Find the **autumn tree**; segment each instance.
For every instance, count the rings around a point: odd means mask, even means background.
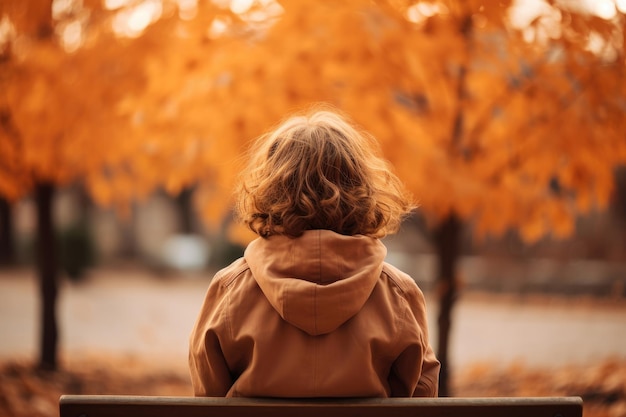
[[[162,55],[147,89],[164,100],[132,104],[130,110],[154,117],[145,119],[143,129],[165,128],[163,135],[180,137],[193,157],[176,174],[181,177],[202,178],[211,175],[220,180],[212,183],[213,191],[230,189],[242,148],[254,137],[291,112],[321,100],[341,108],[379,139],[386,155],[418,199],[429,226],[439,261],[438,355],[443,364],[440,393],[448,396],[448,340],[454,303],[458,295],[457,269],[460,233],[467,224],[477,237],[517,230],[528,243],[550,233],[559,239],[572,233],[576,216],[606,206],[612,188],[613,168],[626,159],[624,56],[624,11],[607,1],[604,9],[585,9],[582,4],[548,2],[532,7],[508,1],[350,1],[335,3],[306,0],[232,2],[229,13],[208,15],[199,10],[184,25],[184,51],[179,59]],[[212,219],[226,204],[226,198],[205,200],[205,210]]]
[[[208,2],[193,7],[199,14],[193,20],[188,17],[191,9],[180,6],[178,1],[12,0],[0,3],[0,184],[0,198],[9,202],[33,194],[37,208],[37,261],[41,298],[41,339],[39,367],[55,369],[58,361],[58,326],[56,316],[56,304],[58,289],[58,250],[55,237],[53,205],[55,190],[75,183],[85,188],[97,204],[117,207],[121,214],[127,213],[131,204],[161,187],[175,195],[183,194],[199,180],[211,184],[211,163],[216,157],[204,158],[209,151],[216,151],[205,127],[197,128],[206,115],[179,106],[179,97],[198,92],[199,86],[169,79],[170,75],[184,75],[184,71],[197,69],[210,48],[207,35],[192,37],[189,33],[203,33],[216,15],[234,15],[227,9],[216,8]],[[174,116],[183,127],[191,126],[183,135],[169,127]],[[160,65],[171,60],[179,68],[177,73],[161,70]]]
[[[42,367],[53,367],[57,334],[55,304],[57,287],[56,282],[57,259],[53,239],[51,202],[53,186],[45,173],[41,181],[34,180],[39,174],[32,174],[22,161],[31,159],[34,171],[42,171],[46,168],[33,154],[34,148],[29,154],[20,129],[19,111],[15,110],[12,102],[19,102],[22,106],[30,108],[34,116],[26,128],[38,129],[44,120],[36,120],[44,103],[43,96],[45,87],[43,79],[34,81],[39,89],[40,101],[38,106],[26,97],[15,97],[12,93],[19,82],[18,77],[22,75],[21,66],[15,62],[13,44],[9,38],[11,30],[15,30],[15,26],[27,37],[36,41],[42,45],[39,65],[51,65],[46,54],[49,41],[53,34],[51,7],[43,7],[33,2],[32,6],[35,12],[26,17],[15,13],[15,24],[6,17],[14,10],[3,4],[2,15],[3,32],[2,67],[2,131],[2,176],[0,181],[2,196],[6,199],[13,199],[26,193],[31,187],[35,189],[37,205],[38,237],[37,260],[39,268],[42,307],[41,311],[42,323],[42,354],[40,362]]]
[[[86,187],[100,203],[129,202],[156,187],[146,160],[153,158],[145,149],[142,139],[125,135],[131,122],[120,108],[124,96],[139,93],[144,85],[143,58],[156,46],[147,40],[141,43],[123,42],[113,30],[116,15],[99,2],[33,0],[3,2],[0,6],[0,92],[0,196],[9,202],[32,193],[37,209],[37,263],[41,300],[41,338],[39,366],[48,369],[57,368],[58,332],[56,305],[58,289],[58,250],[55,235],[53,204],[56,189],[75,182]]]

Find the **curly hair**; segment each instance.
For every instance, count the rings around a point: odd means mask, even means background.
[[[396,232],[405,216],[414,208],[409,195],[398,177],[392,173],[390,164],[381,157],[378,143],[372,136],[358,129],[342,115],[327,109],[317,109],[303,115],[296,115],[286,120],[274,130],[258,138],[251,148],[247,168],[242,172],[239,183],[235,191],[235,210],[237,217],[259,236],[284,235],[296,238],[308,229],[327,229],[343,235],[362,235],[377,237]]]

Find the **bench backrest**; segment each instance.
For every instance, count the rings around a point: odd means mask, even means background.
[[[378,416],[401,417],[576,417],[582,417],[582,399],[578,397],[481,398],[408,398],[364,399],[298,399],[203,398],[187,397],[85,395],[64,395],[59,399],[60,417],[239,417],[371,417]]]

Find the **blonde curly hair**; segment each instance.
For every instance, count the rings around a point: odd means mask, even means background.
[[[326,229],[345,235],[362,235],[377,237],[396,232],[405,216],[415,207],[399,178],[393,173],[388,162],[381,157],[378,143],[372,136],[360,130],[335,110],[316,108],[302,115],[297,115],[287,119],[274,130],[258,138],[251,148],[247,168],[242,172],[239,183],[235,191],[235,210],[237,217],[259,236],[284,235],[298,238],[305,230]]]

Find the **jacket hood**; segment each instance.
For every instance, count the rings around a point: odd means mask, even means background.
[[[377,239],[360,235],[354,236],[345,236],[326,230],[312,230],[295,239],[284,236],[272,236],[268,238],[259,238],[250,243],[246,249],[244,256],[255,279],[266,297],[283,319],[311,335],[318,335],[331,332],[358,313],[369,297],[381,273],[386,252],[385,246]]]

